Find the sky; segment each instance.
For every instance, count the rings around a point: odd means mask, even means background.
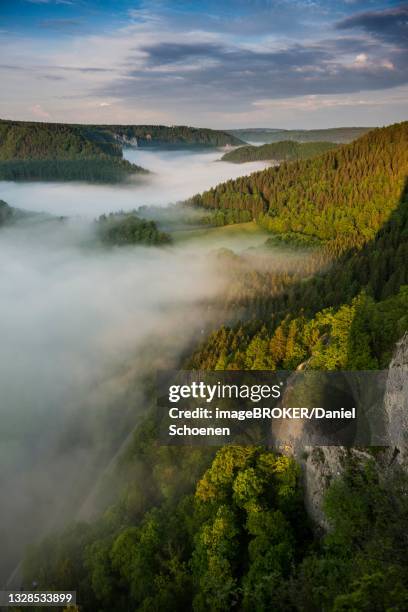
[[[408,93],[408,4],[389,0],[171,0],[0,0],[0,117],[10,119],[83,123],[180,124],[219,128],[269,127],[274,128],[319,128],[352,125],[383,125],[407,119]]]

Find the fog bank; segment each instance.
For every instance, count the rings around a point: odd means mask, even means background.
[[[103,250],[89,244],[90,225],[83,222],[51,221],[40,224],[27,222],[0,230],[0,271],[2,282],[0,297],[0,317],[3,332],[0,347],[0,420],[0,485],[2,493],[0,520],[2,555],[0,566],[0,585],[19,559],[26,545],[66,519],[73,519],[92,483],[130,432],[146,408],[141,379],[154,374],[156,367],[169,367],[191,339],[199,337],[207,319],[206,302],[216,297],[222,289],[224,279],[214,275],[212,258],[194,255],[190,247],[165,250],[139,247]]]
[[[150,170],[152,175],[136,175],[130,182],[118,185],[101,185],[82,183],[0,182],[0,197],[12,206],[38,212],[46,212],[56,215],[79,215],[93,218],[101,214],[121,210],[131,210],[143,205],[153,205],[162,206],[185,199],[231,178],[235,178],[265,168],[268,164],[264,162],[253,162],[245,164],[239,164],[217,161],[222,155],[222,151],[159,150],[126,149],[124,153],[125,158]]]

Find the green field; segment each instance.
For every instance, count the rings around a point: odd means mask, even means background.
[[[264,244],[270,234],[258,226],[254,221],[245,223],[228,225],[220,227],[207,227],[181,230],[177,230],[171,233],[175,245],[184,245],[194,241],[194,246],[201,247],[206,249],[227,248],[237,251],[242,251],[252,247],[258,247]]]

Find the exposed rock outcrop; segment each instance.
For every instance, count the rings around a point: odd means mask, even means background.
[[[279,441],[278,447],[282,453],[294,456],[299,462],[302,468],[305,500],[305,505],[312,520],[318,529],[326,531],[328,526],[322,508],[324,495],[332,480],[341,475],[348,457],[363,462],[373,456],[373,449],[347,448],[336,446],[305,446],[302,442],[305,426],[298,422],[292,425],[286,421],[277,430]],[[408,334],[405,334],[396,347],[387,375],[384,394],[381,401],[381,407],[387,447],[375,454],[378,467],[386,476],[387,471],[398,465],[408,470]],[[373,389],[363,390],[357,387],[352,391],[361,398],[361,393],[367,393],[367,396],[373,395]]]
[[[386,388],[385,401],[385,410],[387,422],[387,432],[389,439],[389,446],[392,453],[392,459],[395,459],[398,463],[408,466],[408,334],[407,332],[398,344],[393,358],[390,365]]]

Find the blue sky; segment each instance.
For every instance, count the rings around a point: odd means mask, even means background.
[[[381,125],[405,119],[408,99],[408,3],[374,0],[238,0],[182,1],[152,0],[148,2],[124,0],[0,0],[0,75],[2,86],[0,117],[7,118],[75,122],[191,124],[212,127],[322,127],[346,125]]]

